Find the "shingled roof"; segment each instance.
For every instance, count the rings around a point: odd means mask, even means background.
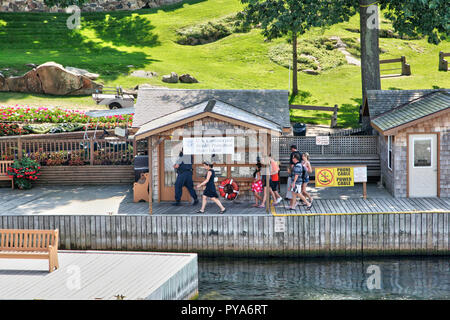
[[[390,130],[395,129],[401,126],[445,110],[450,110],[450,93],[446,90],[436,91],[430,92],[417,98],[390,109],[373,117],[371,123],[378,131],[385,133]]]
[[[396,107],[417,99],[425,95],[435,92],[440,91],[444,91],[450,94],[450,89],[427,89],[423,90],[367,90],[367,98],[364,107],[363,114],[368,114],[372,120],[377,116],[392,109]]]
[[[139,127],[155,119],[162,117],[180,110],[194,106],[206,101],[213,100],[217,100],[236,107],[277,124],[282,128],[290,128],[289,105],[288,91],[284,90],[224,90],[202,89],[165,89],[143,88],[138,90],[138,97],[135,107],[136,111],[133,121],[133,127]]]

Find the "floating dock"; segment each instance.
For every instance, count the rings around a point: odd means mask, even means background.
[[[59,251],[58,255],[60,268],[52,273],[48,272],[48,260],[0,259],[0,299],[40,300],[167,300],[191,299],[198,294],[198,267],[196,254],[168,253],[94,251]]]

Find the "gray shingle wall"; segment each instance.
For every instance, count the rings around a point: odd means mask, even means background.
[[[426,121],[402,130],[395,136],[394,149],[394,167],[393,178],[394,176],[393,189],[389,191],[396,197],[406,197],[407,181],[407,134],[430,132],[440,132],[440,197],[450,197],[450,113],[444,116]],[[381,167],[383,177],[386,176],[386,181],[390,180],[388,176],[387,162],[382,160]],[[382,141],[384,138],[380,137],[380,158],[386,157],[386,153],[387,143],[385,147]]]
[[[384,187],[392,194],[394,193],[394,177],[393,170],[388,169],[388,145],[386,137],[381,135],[382,134],[378,134],[378,142],[380,159],[380,163],[382,179]]]

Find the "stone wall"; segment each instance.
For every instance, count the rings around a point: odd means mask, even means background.
[[[408,134],[431,132],[440,132],[440,197],[450,197],[450,115],[448,112],[446,115],[422,122],[416,125],[407,128],[398,132],[394,139],[394,155],[393,182],[389,182],[389,170],[387,167],[387,142],[383,143],[384,137],[380,136],[380,156],[383,179],[386,177],[386,188],[396,197],[406,197],[407,195],[407,145]]]
[[[85,12],[115,11],[118,10],[135,10],[143,8],[154,8],[170,4],[181,2],[183,0],[90,0],[81,9]],[[44,0],[0,0],[0,12],[64,12],[65,10],[61,8],[55,7],[50,8],[44,5]]]

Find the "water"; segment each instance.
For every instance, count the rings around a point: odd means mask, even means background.
[[[226,300],[261,299],[287,300],[354,299],[450,299],[450,261],[449,257],[437,258],[409,258],[344,259],[312,259],[304,260],[282,259],[267,259],[263,260],[255,259],[199,259],[199,300],[205,300],[222,299]],[[369,285],[372,289],[368,288],[367,282],[369,277]]]

